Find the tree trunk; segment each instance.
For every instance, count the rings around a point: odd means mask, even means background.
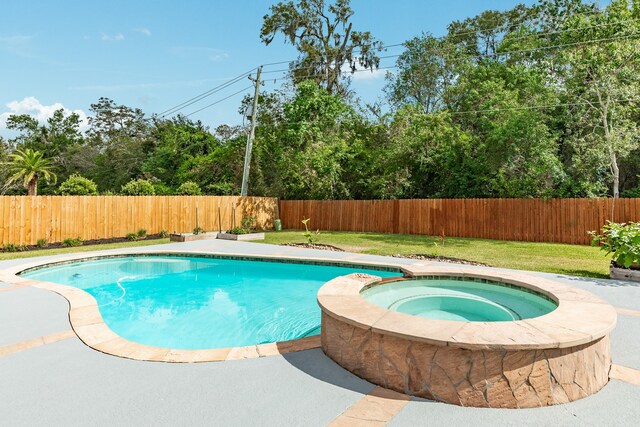
[[[29,181],[28,186],[28,195],[31,196],[36,196],[37,194],[37,183],[38,179],[37,175],[33,175],[35,176]]]
[[[613,186],[612,190],[614,198],[619,198],[619,168],[617,164],[617,157],[615,151],[610,147],[610,156],[611,166],[613,178]]]

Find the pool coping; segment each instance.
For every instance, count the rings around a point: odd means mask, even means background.
[[[359,294],[363,288],[381,280],[378,276],[361,277],[341,276],[328,282],[320,288],[317,299],[322,311],[333,317],[356,326],[399,337],[417,339],[436,345],[475,349],[506,349],[564,348],[584,344],[606,335],[615,327],[617,317],[616,310],[605,301],[589,292],[547,279],[522,273],[483,267],[436,266],[426,262],[418,262],[411,264],[363,260],[346,260],[318,257],[267,255],[196,250],[165,250],[141,251],[133,249],[124,251],[100,251],[65,255],[52,259],[21,263],[0,271],[0,280],[26,287],[30,286],[58,293],[69,302],[69,318],[73,331],[87,346],[107,354],[136,360],[181,363],[213,362],[279,355],[321,347],[320,335],[288,341],[220,349],[186,350],[155,347],[130,341],[113,332],[102,319],[96,300],[87,292],[70,286],[24,278],[17,274],[28,270],[78,261],[133,256],[197,256],[217,258],[309,263],[343,266],[358,266],[397,270],[409,277],[432,276],[461,276],[507,283],[527,288],[546,295],[558,303],[557,309],[541,317],[511,322],[459,322],[421,318],[391,311],[371,304]]]
[[[20,273],[32,270],[58,265],[102,259],[136,256],[198,256],[208,258],[236,259],[281,262],[316,263],[326,265],[376,267],[383,269],[396,269],[403,273],[403,265],[383,262],[359,261],[314,257],[259,255],[210,251],[189,250],[119,251],[115,253],[108,251],[64,255],[54,259],[26,262],[0,270],[0,281],[11,283],[22,288],[33,287],[54,292],[64,297],[69,302],[69,320],[73,331],[82,342],[92,349],[111,355],[134,360],[175,363],[219,362],[223,361],[258,358],[320,348],[320,335],[285,341],[247,346],[214,349],[188,350],[157,347],[130,341],[113,332],[104,321],[95,298],[86,291],[71,286],[20,277]]]
[[[475,269],[429,265],[414,265],[405,266],[411,278],[435,276],[451,276],[486,280],[519,286],[547,296],[559,304],[556,309],[542,316],[522,320],[499,322],[465,322],[423,318],[394,311],[372,304],[361,295],[362,290],[381,282],[375,278],[359,277],[352,275],[338,277],[326,283],[318,292],[318,302],[324,314],[353,326],[380,334],[427,343],[433,345],[475,350],[502,350],[507,351],[569,348],[593,342],[609,334],[617,323],[617,311],[609,303],[589,292],[548,279],[517,272],[507,272],[494,269]]]

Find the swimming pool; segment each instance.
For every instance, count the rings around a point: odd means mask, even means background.
[[[131,341],[152,346],[188,350],[235,347],[290,340],[319,334],[321,320],[316,298],[317,291],[326,282],[336,277],[356,272],[385,277],[401,276],[400,271],[376,270],[371,267],[326,265],[218,258],[175,256],[128,256],[86,261],[48,267],[23,273],[22,277],[72,286],[88,292],[95,298],[104,321],[115,333]]]

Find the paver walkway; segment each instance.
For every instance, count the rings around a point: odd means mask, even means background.
[[[29,287],[14,288],[11,283],[0,283],[0,426],[35,425],[239,425],[264,426],[385,425],[401,426],[420,425],[515,425],[521,426],[560,425],[637,425],[640,412],[640,284],[542,274],[590,291],[604,298],[620,309],[618,325],[612,335],[613,362],[621,368],[611,372],[614,379],[596,395],[570,404],[538,409],[510,410],[463,408],[387,392],[345,371],[316,349],[278,356],[213,363],[179,364],[135,361],[106,355],[85,346],[71,331],[66,300],[53,292]],[[336,259],[388,261],[388,258],[358,254],[320,251],[250,243],[209,240],[205,241],[136,248],[136,252],[153,252],[157,250],[198,250],[211,252],[318,257]],[[0,261],[0,271],[5,268],[34,260]],[[416,262],[393,258],[394,262]]]

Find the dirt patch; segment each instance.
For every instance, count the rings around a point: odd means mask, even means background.
[[[485,266],[489,267],[490,265],[478,262],[456,258],[450,257],[438,256],[423,254],[416,254],[408,255],[394,254],[393,257],[421,260],[425,260],[437,262],[445,262],[476,266]]]
[[[284,246],[299,247],[304,248],[324,250],[340,252],[346,252],[342,249],[331,245],[323,244],[319,244],[299,243],[287,243],[282,245]]]

